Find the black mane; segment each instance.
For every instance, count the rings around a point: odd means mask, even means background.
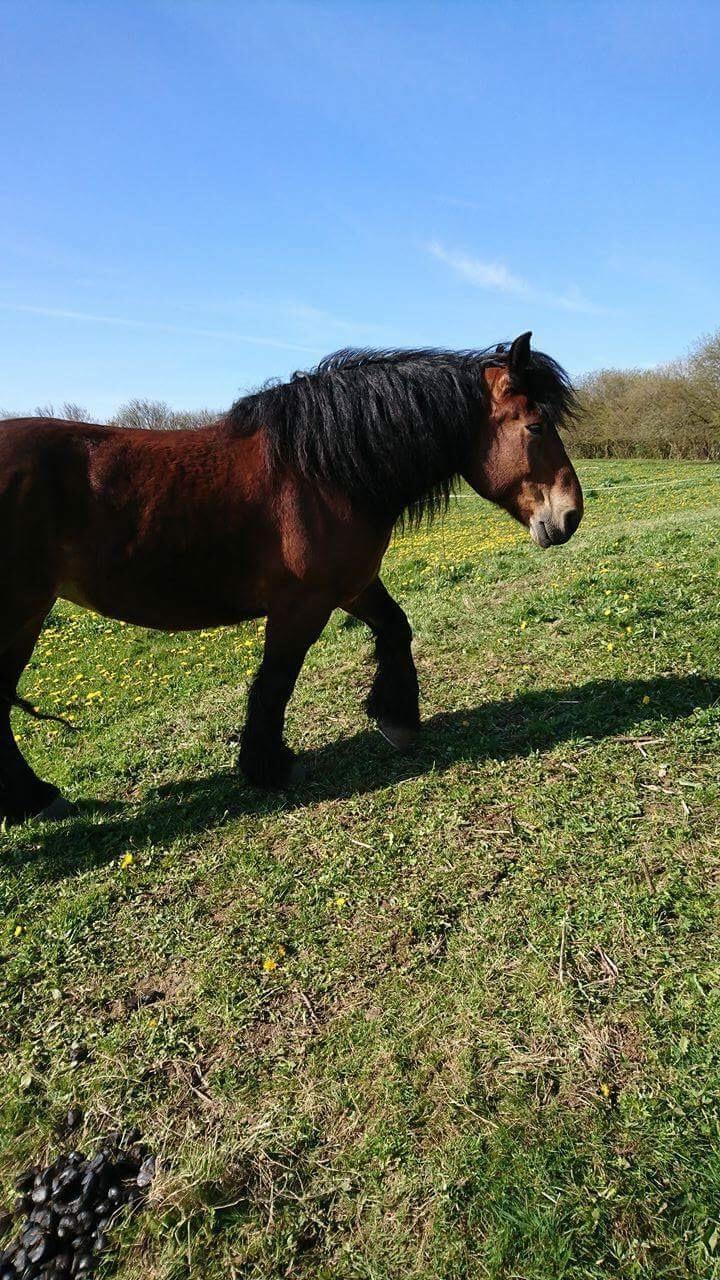
[[[412,350],[342,350],[324,358],[314,370],[295,373],[287,383],[273,383],[236,401],[225,420],[232,431],[248,435],[263,427],[267,435],[271,468],[292,468],[310,481],[325,482],[343,491],[356,505],[395,521],[405,515],[411,524],[445,509],[458,475],[467,462],[487,402],[483,370],[508,364],[506,348],[496,347],[478,351]],[[550,357],[534,350],[524,376],[522,389],[548,423],[559,427],[575,413],[575,394],[566,372]]]

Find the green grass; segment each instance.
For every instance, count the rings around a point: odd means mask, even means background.
[[[568,547],[542,553],[505,517],[464,493],[442,526],[395,541],[386,561],[386,581],[406,606],[415,630],[426,729],[412,757],[397,757],[362,716],[371,650],[365,631],[336,617],[304,668],[289,715],[288,740],[308,755],[309,779],[292,797],[263,797],[237,780],[232,732],[242,721],[248,681],[260,653],[260,627],[192,636],[149,635],[62,606],[45,630],[23,689],[39,706],[69,714],[81,733],[17,718],[23,744],[36,767],[79,803],[78,816],[57,826],[31,824],[0,835],[0,1180],[7,1200],[18,1168],[58,1152],[55,1124],[72,1100],[85,1107],[84,1145],[120,1122],[136,1122],[163,1160],[151,1208],[117,1233],[117,1275],[138,1280],[227,1277],[398,1280],[720,1277],[720,963],[716,911],[720,858],[720,466],[622,461],[581,463],[588,517]],[[70,1045],[86,1043],[90,1057],[71,1070]]]

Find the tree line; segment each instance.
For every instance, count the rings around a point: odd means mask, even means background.
[[[580,412],[570,437],[571,453],[581,457],[646,457],[720,460],[720,330],[699,340],[686,357],[652,369],[601,369],[578,379]],[[115,426],[167,430],[200,427],[218,419],[217,410],[178,411],[159,400],[135,398],[122,405],[109,423]],[[56,417],[85,421],[95,420],[82,406],[67,402],[56,408],[52,405],[37,406],[32,416]],[[24,416],[0,411],[0,417]]]
[[[579,380],[580,415],[571,436],[571,451],[575,456],[596,457],[646,457],[720,460],[720,334],[720,330],[698,341],[685,358],[651,369],[605,369],[588,374]]]
[[[47,403],[24,413],[0,410],[0,419],[27,417],[53,418],[81,422],[90,422],[126,428],[165,430],[194,429],[211,424],[221,416],[220,412],[206,409],[192,410],[174,410],[164,401],[142,398],[134,398],[124,403],[110,419],[102,419],[92,414],[82,406],[74,402],[66,401],[58,405]]]

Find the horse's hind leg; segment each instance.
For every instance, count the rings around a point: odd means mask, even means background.
[[[68,808],[57,788],[38,778],[21,753],[13,736],[10,720],[11,710],[19,679],[31,656],[48,610],[44,610],[30,621],[19,626],[11,640],[3,645],[4,637],[0,637],[0,819],[13,823],[40,814],[50,817],[61,816]]]
[[[420,726],[418,680],[411,650],[412,633],[405,613],[378,578],[353,602],[344,606],[348,613],[366,623],[374,633],[377,670],[366,705],[369,716],[375,719],[381,732],[398,750],[406,750],[411,744]]]

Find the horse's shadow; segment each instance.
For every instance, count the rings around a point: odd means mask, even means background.
[[[248,786],[234,769],[164,784],[145,798],[139,810],[126,805],[81,802],[72,824],[27,826],[27,838],[13,845],[4,862],[41,861],[43,873],[51,880],[107,862],[130,847],[166,842],[220,825],[242,814],[263,816],[315,802],[371,792],[432,771],[441,772],[460,760],[477,765],[486,759],[503,760],[522,757],[564,743],[571,745],[629,734],[663,736],[669,725],[720,701],[720,680],[689,676],[664,676],[646,680],[594,681],[575,687],[524,692],[509,700],[489,702],[472,709],[439,714],[426,721],[413,751],[399,756],[371,726],[305,756],[306,779],[285,793],[263,793]]]

